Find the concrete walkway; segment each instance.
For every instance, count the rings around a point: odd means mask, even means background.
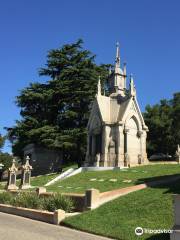
[[[109,240],[109,238],[107,238],[87,233],[75,230],[60,226],[53,225],[37,221],[32,220],[17,216],[3,213],[0,213],[0,239],[5,240],[39,240]]]
[[[148,182],[149,183],[140,184],[124,188],[112,190],[110,191],[100,193],[100,201],[98,206],[99,206],[105,203],[115,199],[121,196],[129,194],[129,193],[144,189],[148,187],[153,187],[164,184],[174,182],[180,179],[180,175],[175,175],[177,176],[167,176],[166,178],[154,181]]]

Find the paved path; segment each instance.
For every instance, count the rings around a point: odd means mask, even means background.
[[[13,215],[2,213],[0,213],[0,239],[3,240],[109,240],[109,238],[105,238],[103,237],[90,234],[79,231],[73,230],[65,227],[53,225],[21,217]]]

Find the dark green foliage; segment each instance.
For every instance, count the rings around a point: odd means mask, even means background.
[[[4,153],[0,152],[0,163],[2,163],[4,165],[3,170],[7,170],[12,164],[12,159],[13,157],[8,153]]]
[[[0,148],[1,150],[4,145],[6,138],[5,136],[0,135]]]
[[[73,202],[69,197],[63,196],[60,194],[55,194],[54,196],[46,197],[48,198],[39,197],[36,193],[32,192],[21,192],[16,195],[12,194],[8,192],[4,192],[0,194],[0,203],[3,204],[9,204],[17,207],[21,207],[35,209],[42,209],[53,212],[54,211],[58,209],[61,209],[67,212],[71,212],[72,211],[74,207],[74,203]]]
[[[94,98],[97,88],[98,76],[101,75],[102,85],[106,81],[108,73],[108,65],[99,65],[95,64],[95,56],[89,51],[83,49],[82,44],[83,44],[82,40],[78,40],[75,44],[66,44],[60,48],[49,51],[47,58],[47,63],[45,68],[41,68],[39,72],[41,76],[46,76],[51,77],[49,81],[43,84],[39,83],[31,83],[30,86],[22,90],[16,101],[21,110],[22,121],[16,121],[16,125],[12,128],[8,128],[8,136],[13,145],[13,153],[19,156],[22,156],[22,150],[25,145],[29,143],[35,143],[46,147],[63,150],[65,160],[76,161],[81,162],[84,158],[86,147],[86,128],[89,116],[90,108],[90,104]]]
[[[177,148],[177,144],[179,144],[180,142],[180,92],[176,93],[175,93],[172,100],[161,100],[160,103],[153,106],[152,107],[148,105],[146,108],[146,112],[144,114],[144,118],[146,123],[149,128],[148,136],[147,141],[148,139],[148,154],[150,155],[154,153],[168,153],[174,155],[175,151]]]
[[[2,192],[0,195],[0,204],[10,204],[12,200],[12,194],[8,192]]]
[[[51,197],[45,198],[44,197],[43,208],[44,209],[52,212],[58,209],[61,209],[67,212],[71,212],[73,209],[74,205],[72,200],[68,197],[66,197],[58,193]]]
[[[41,209],[42,207],[42,203],[41,199],[37,196],[37,194],[30,192],[25,192],[21,193],[18,193],[14,198],[13,196],[10,202],[10,204],[14,206],[28,208],[37,209]]]

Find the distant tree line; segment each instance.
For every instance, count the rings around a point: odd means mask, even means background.
[[[63,151],[65,161],[75,161],[81,164],[85,157],[86,148],[87,124],[89,116],[91,103],[95,96],[97,89],[98,76],[100,75],[102,83],[104,87],[103,91],[106,91],[106,83],[108,76],[108,71],[110,64],[103,64],[99,65],[95,63],[95,55],[83,48],[83,42],[81,39],[72,44],[67,44],[57,49],[49,50],[47,57],[47,62],[45,67],[39,70],[39,76],[48,76],[49,80],[44,83],[32,83],[27,87],[21,90],[20,94],[16,99],[16,105],[20,108],[21,120],[17,120],[15,126],[10,128],[6,128],[8,133],[8,138],[12,144],[12,150],[15,156],[23,157],[23,149],[27,144],[32,143],[53,149],[59,149]],[[144,114],[145,121],[149,128],[148,139],[148,150],[149,154],[157,152],[163,152],[174,153],[176,146],[180,141],[180,93],[176,93],[172,100],[163,100],[158,104],[152,107],[148,105]]]

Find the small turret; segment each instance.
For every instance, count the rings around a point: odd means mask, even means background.
[[[114,96],[114,94],[117,95],[125,96],[126,92],[126,66],[124,66],[124,70],[121,69],[120,64],[120,50],[119,43],[117,43],[116,46],[116,54],[114,70],[113,75],[111,75],[110,82],[111,80],[110,87],[110,91]]]

